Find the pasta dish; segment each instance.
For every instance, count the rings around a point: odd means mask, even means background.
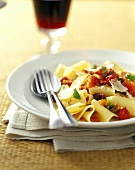
[[[58,65],[55,71],[56,76],[60,78],[62,84],[61,89],[58,94],[59,98],[63,104],[74,118],[79,121],[92,122],[107,122],[114,121],[123,120],[135,117],[135,75],[124,70],[121,66],[116,63],[108,61],[104,62],[101,66],[93,65],[83,59],[82,61],[76,63],[70,66],[66,66],[63,64]]]

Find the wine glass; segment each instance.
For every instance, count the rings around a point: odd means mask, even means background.
[[[46,38],[44,38],[41,42],[41,44],[46,46],[48,51],[48,53],[54,53],[58,52],[58,50],[61,44],[58,40],[57,38],[66,34],[67,32],[66,24],[71,4],[71,0],[33,0],[33,3],[36,19],[39,30],[44,32],[46,34]]]

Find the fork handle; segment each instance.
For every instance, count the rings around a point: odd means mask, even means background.
[[[50,94],[50,92],[47,92],[47,96],[50,107],[50,112],[49,127],[50,129],[54,129],[63,128],[64,127],[64,123],[63,122],[60,118],[55,108],[52,97]]]
[[[54,91],[50,91],[52,95],[53,95],[58,106],[59,112],[59,114],[61,119],[64,123],[66,127],[69,126],[67,127],[72,126],[77,126],[78,124],[78,123],[68,111],[59,99]]]

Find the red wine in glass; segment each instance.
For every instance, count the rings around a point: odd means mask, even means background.
[[[46,34],[48,38],[43,39],[41,42],[42,45],[47,47],[48,52],[51,53],[57,53],[60,45],[60,41],[56,40],[57,37],[65,35],[67,33],[66,24],[72,0],[33,0],[34,9],[38,27],[42,31]]]
[[[67,20],[70,6],[71,2],[71,0],[33,0],[35,11],[38,27],[44,29],[57,29],[65,27],[66,25]]]

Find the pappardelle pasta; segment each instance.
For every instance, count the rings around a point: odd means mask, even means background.
[[[135,117],[135,75],[124,70],[121,66],[114,62],[106,61],[101,66],[93,65],[83,59],[82,61],[76,63],[68,67],[62,64],[58,65],[54,73],[60,78],[62,86],[60,92],[59,90],[58,96],[61,101],[70,113],[75,119],[79,121],[92,122],[108,122],[112,121],[123,120]]]

